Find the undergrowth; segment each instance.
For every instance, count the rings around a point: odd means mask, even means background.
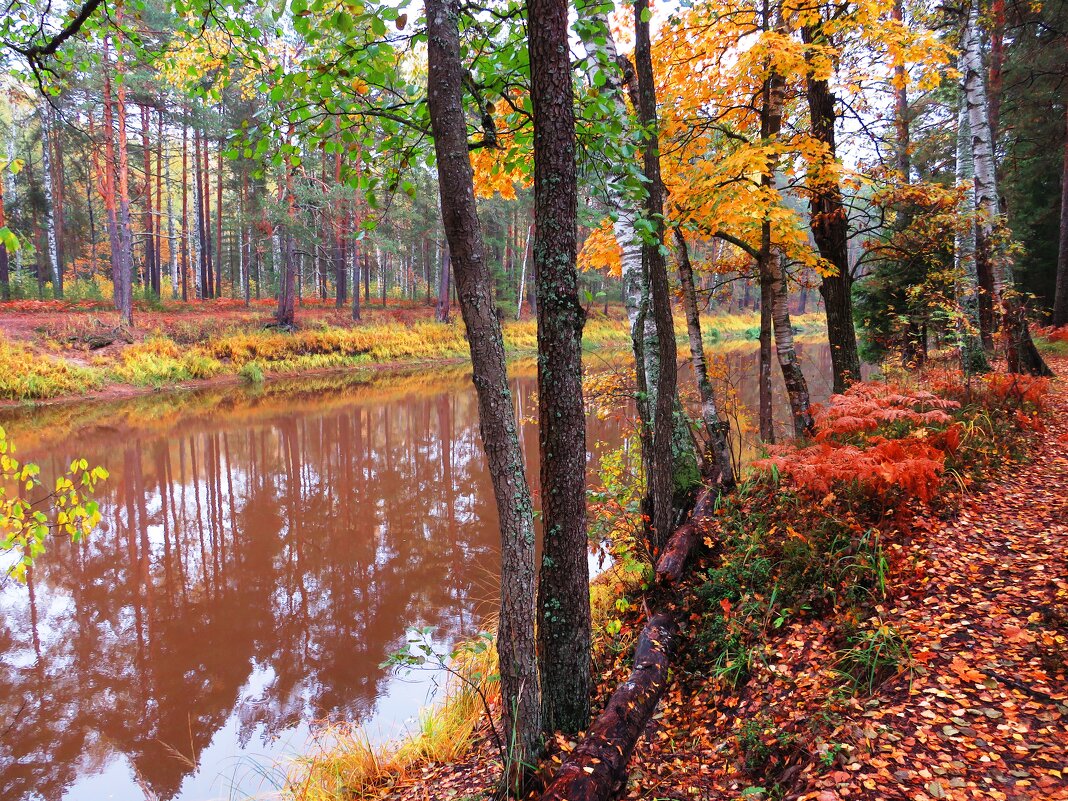
[[[898,631],[883,612],[895,590],[891,583],[898,564],[907,572],[910,520],[938,499],[939,508],[988,475],[991,468],[1024,452],[1028,433],[1041,428],[1046,379],[991,374],[966,382],[958,375],[945,372],[924,376],[929,390],[903,385],[861,383],[833,399],[815,414],[817,431],[812,442],[778,447],[756,465],[734,496],[721,505],[715,526],[719,555],[717,563],[700,575],[695,593],[697,624],[687,668],[719,684],[726,692],[745,693],[751,675],[776,676],[781,631],[794,630],[805,621],[830,623],[832,663],[825,666],[843,698],[871,695],[890,677],[912,669],[908,631]],[[821,725],[833,730],[836,721],[790,720],[788,711],[784,723],[756,718],[734,730],[740,768],[771,794],[792,763],[811,758],[792,745],[798,737],[812,741]]]

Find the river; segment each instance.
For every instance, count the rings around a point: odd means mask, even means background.
[[[399,735],[433,699],[438,675],[395,676],[379,665],[403,643],[407,626],[431,626],[442,649],[475,633],[496,604],[499,555],[495,508],[479,440],[475,395],[465,369],[389,374],[373,381],[339,376],[200,392],[169,392],[112,403],[70,404],[0,413],[20,459],[39,461],[44,476],[55,476],[76,455],[111,471],[101,489],[102,527],[80,545],[54,540],[24,586],[9,580],[0,585],[0,783],[4,801],[186,801],[270,796],[281,782],[288,758],[306,751],[319,721],[359,721],[374,741]],[[530,477],[538,476],[533,366],[515,364],[511,380]],[[755,408],[755,343],[725,352],[740,409]],[[817,401],[828,396],[829,351],[815,345],[804,348],[804,365]],[[587,428],[592,470],[601,449],[620,445],[619,424],[591,417]],[[612,369],[612,360],[591,355],[593,369]]]

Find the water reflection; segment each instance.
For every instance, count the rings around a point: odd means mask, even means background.
[[[76,454],[107,466],[102,529],[82,545],[54,542],[24,587],[9,582],[0,589],[0,782],[5,800],[183,799],[190,801],[227,797],[236,757],[253,753],[260,762],[302,749],[312,720],[375,721],[388,728],[412,716],[427,699],[427,687],[400,684],[378,665],[401,643],[407,625],[432,626],[443,645],[475,631],[496,602],[499,558],[495,508],[478,436],[476,399],[464,372],[443,375],[397,377],[370,385],[334,379],[251,392],[175,393],[108,406],[62,407],[6,416],[4,421],[24,458],[37,460],[53,476]],[[743,403],[754,403],[748,349],[730,356]],[[528,366],[512,379],[518,409],[531,416],[534,375]],[[591,418],[588,442],[619,443],[619,430]],[[525,424],[522,434],[530,475],[537,476],[535,428]],[[814,380],[826,370],[826,348],[805,360]]]

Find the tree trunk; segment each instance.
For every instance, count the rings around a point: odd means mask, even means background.
[[[577,185],[573,91],[568,40],[568,0],[527,0],[528,35],[534,134],[534,262],[537,266],[539,435],[543,523],[543,548],[538,590],[537,617],[543,729],[573,734],[585,728],[589,721],[591,623],[587,535],[585,410],[583,405],[581,342],[586,313],[580,303],[576,265]]]
[[[645,130],[644,163],[647,196],[646,217],[654,224],[654,239],[643,244],[643,258],[648,267],[652,311],[659,345],[659,373],[656,377],[657,396],[653,410],[653,436],[652,473],[649,477],[647,495],[651,513],[651,541],[658,551],[663,547],[673,527],[676,487],[682,482],[675,476],[673,446],[677,397],[677,355],[666,265],[663,253],[663,187],[660,170],[655,84],[652,62],[647,0],[636,0],[634,8],[635,18],[635,64],[638,89],[638,115]]]
[[[772,358],[772,284],[773,280],[772,263],[777,257],[771,246],[770,225],[766,220],[763,224],[761,254],[758,263],[758,276],[760,293],[760,311],[758,373],[758,393],[759,397],[758,412],[759,434],[761,441],[771,444],[775,442],[773,410],[771,362]]]
[[[125,82],[121,78],[123,63],[121,49],[117,53],[117,68],[120,73],[116,95],[117,128],[119,209],[118,222],[122,263],[121,276],[121,286],[117,287],[116,302],[124,324],[132,326],[133,243],[130,223],[129,178],[126,126]],[[121,8],[116,15],[121,18]]]
[[[182,191],[181,232],[181,290],[183,303],[188,301],[189,246],[190,242],[188,211],[188,125],[183,112],[182,125]]]
[[[807,79],[806,92],[813,136],[827,148],[821,161],[810,165],[811,196],[811,229],[820,254],[835,270],[832,274],[823,276],[820,288],[823,297],[831,352],[834,392],[842,392],[852,383],[860,379],[860,363],[853,317],[852,286],[848,252],[849,220],[837,178],[821,179],[819,174],[824,171],[828,163],[837,161],[835,130],[835,99],[827,80],[817,79],[810,73]],[[802,28],[803,39],[806,44],[826,43],[821,24]]]
[[[152,174],[151,163],[151,151],[149,137],[149,109],[143,103],[140,108],[144,178],[144,238],[145,268],[151,293],[158,299],[160,292],[156,260],[156,250],[153,235],[154,231],[153,204],[151,178]]]
[[[102,179],[101,194],[105,203],[106,221],[109,242],[114,304],[120,311],[122,274],[124,267],[118,225],[116,178],[116,165],[114,113],[111,85],[111,76],[109,50],[109,41],[105,38],[104,49],[103,80],[103,116],[105,163]]]
[[[990,369],[980,336],[981,329],[979,300],[980,290],[976,265],[976,220],[974,204],[974,192],[961,203],[961,218],[967,222],[956,231],[954,245],[954,265],[957,278],[956,294],[960,312],[957,328],[961,369],[967,375],[986,372]],[[974,181],[974,165],[972,156],[970,127],[966,107],[962,104],[958,119],[958,127],[956,161],[956,178],[958,185]]]
[[[41,127],[42,141],[42,175],[45,193],[44,211],[47,245],[47,253],[52,280],[54,297],[63,298],[63,285],[61,267],[59,260],[55,202],[56,192],[53,169],[51,123],[47,99],[43,99],[37,107],[37,113]]]
[[[194,143],[193,167],[194,187],[194,197],[193,208],[196,231],[194,242],[194,254],[196,297],[203,300],[206,296],[207,279],[205,253],[205,232],[204,221],[205,213],[203,205],[203,174],[201,154],[201,136],[198,128],[194,127],[193,139]]]
[[[505,729],[515,746],[506,779],[508,785],[538,753],[540,744],[540,703],[534,629],[535,598],[534,535],[532,507],[506,372],[504,346],[492,296],[492,277],[484,256],[484,244],[476,207],[463,106],[463,69],[460,59],[459,0],[426,0],[428,44],[428,102],[436,156],[443,225],[455,267],[459,301],[469,341],[474,382],[478,398],[481,436],[491,474],[501,533],[501,608],[497,638]]]
[[[216,203],[215,210],[216,214],[215,273],[213,286],[214,290],[213,297],[222,297],[223,257],[223,236],[222,213],[223,187],[223,155],[222,138],[219,138],[216,159],[216,171],[217,175],[216,192]],[[207,139],[204,146],[207,155]],[[206,169],[205,175],[209,175]]]
[[[162,202],[163,180],[163,119],[162,98],[159,98],[157,109],[157,134],[155,159],[156,171],[156,195],[155,204],[156,214],[154,235],[155,245],[155,256],[158,272],[156,279],[156,286],[161,289],[162,282],[163,259],[162,250]],[[170,193],[168,188],[168,223],[170,226]],[[169,181],[169,161],[168,159],[167,172]],[[168,239],[169,244],[173,241]]]
[[[448,323],[450,319],[450,285],[451,259],[449,246],[446,241],[442,248],[440,278],[437,304],[435,313],[435,317],[438,322]]]
[[[532,222],[528,227],[524,247],[521,268],[518,290],[518,296],[516,318],[517,320],[521,319],[524,296],[527,278],[527,268],[530,250],[533,245],[534,224]]]
[[[686,240],[681,228],[675,226],[673,230],[677,250],[678,268],[689,337],[692,365],[701,403],[701,417],[704,427],[710,452],[706,470],[714,484],[724,489],[733,488],[735,481],[728,437],[729,425],[719,417],[713,389],[709,379],[703,344],[693,271]]]
[[[814,432],[814,422],[811,410],[811,400],[806,380],[798,360],[794,344],[792,323],[789,310],[789,299],[784,257],[780,254],[772,265],[771,300],[771,311],[776,353],[789,399],[795,438],[811,437]]]
[[[1052,374],[1032,341],[1024,305],[1015,285],[1011,254],[999,247],[995,252],[997,227],[1001,218],[998,200],[994,156],[987,99],[982,73],[982,57],[978,25],[978,2],[973,0],[968,14],[962,58],[964,85],[975,179],[975,207],[978,214],[977,235],[977,263],[988,262],[991,266],[995,298],[1003,314],[1002,338],[1009,372],[1042,375]]]
[[[1056,286],[1052,320],[1054,326],[1061,326],[1068,325],[1068,114],[1066,114],[1066,131],[1062,175],[1059,244],[1056,278]]]
[[[278,304],[275,315],[276,321],[281,326],[292,327],[295,322],[295,310],[297,286],[297,274],[293,238],[293,230],[296,218],[296,201],[294,191],[294,169],[291,156],[287,151],[284,162],[285,176],[284,187],[288,219],[288,225],[284,233],[282,272],[279,278]],[[290,124],[286,139],[287,143],[293,140],[294,126]]]
[[[0,301],[6,301],[10,300],[9,254],[6,245],[0,241]],[[6,181],[0,183],[0,229],[6,227],[6,219],[4,201],[5,188]]]

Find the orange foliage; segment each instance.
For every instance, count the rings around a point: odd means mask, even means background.
[[[946,411],[960,407],[958,403],[924,391],[915,391],[879,383],[859,383],[840,395],[832,396],[828,406],[816,413],[816,444],[804,447],[788,445],[774,448],[771,456],[756,463],[757,467],[774,468],[784,475],[788,475],[801,491],[823,495],[843,486],[855,486],[874,496],[898,490],[927,502],[933,497],[939,486],[946,456],[957,450],[962,432]]]
[[[621,274],[621,260],[622,252],[614,232],[612,221],[607,218],[595,229],[588,235],[583,243],[578,256],[578,268],[584,271],[604,270],[612,277],[619,278]]]

